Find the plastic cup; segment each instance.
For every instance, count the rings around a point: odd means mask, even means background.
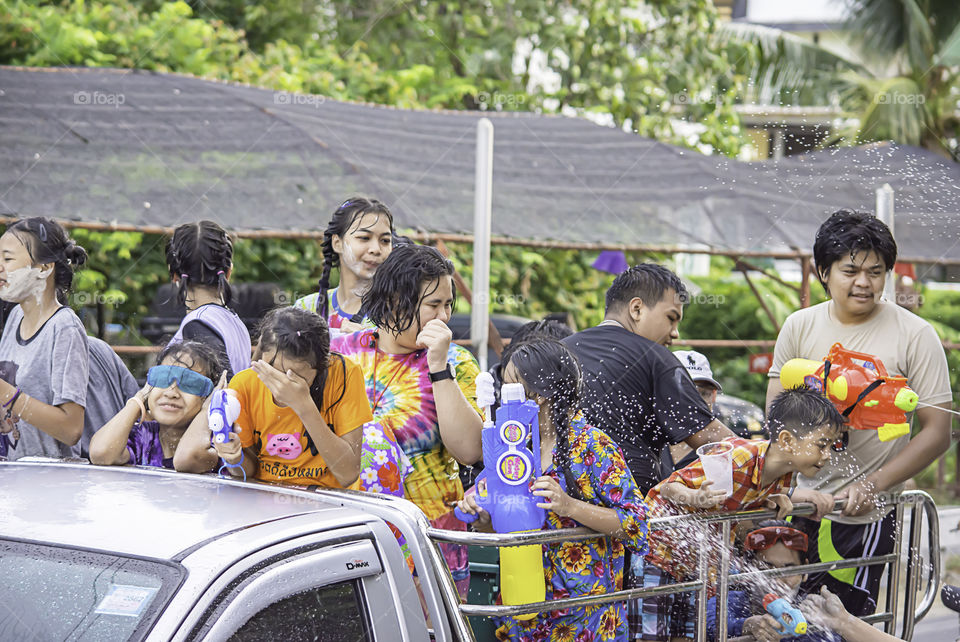
[[[732,454],[733,446],[727,442],[716,442],[703,445],[696,450],[702,464],[706,479],[713,482],[711,490],[724,490],[728,497],[733,494],[732,462]]]

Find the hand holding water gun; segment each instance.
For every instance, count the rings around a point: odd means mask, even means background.
[[[794,607],[784,598],[779,597],[772,593],[768,593],[763,600],[764,609],[775,619],[783,629],[784,634],[799,635],[804,635],[807,631],[807,622],[800,610]]]
[[[493,381],[489,373],[480,373],[477,378],[477,405],[485,407],[486,417],[482,434],[482,447],[485,470],[477,477],[475,501],[478,508],[490,514],[494,531],[501,533],[540,531],[546,516],[544,509],[537,506],[540,499],[530,492],[531,481],[541,475],[538,419],[539,407],[535,402],[526,400],[522,384],[504,384],[501,388],[501,405],[497,412],[497,424],[491,420],[490,406],[493,402]],[[541,545],[500,548],[501,590],[503,605],[515,605],[544,601],[545,585]],[[454,512],[458,519],[468,523],[475,521],[479,516],[458,507]],[[532,437],[532,450],[526,447],[527,439]],[[517,617],[524,619],[534,618],[536,613]],[[461,507],[473,508],[468,502],[462,502]]]
[[[230,432],[239,433],[241,429],[233,426],[240,414],[241,406],[239,400],[224,389],[219,389],[212,392],[208,413],[208,424],[212,433],[212,441],[219,444],[228,442]]]
[[[907,384],[906,378],[889,376],[882,362],[873,356],[844,349],[840,343],[835,343],[823,361],[792,359],[785,363],[781,370],[780,379],[784,388],[790,388],[803,384],[824,393],[834,404],[837,409],[849,422],[849,428],[863,430],[877,430],[880,441],[887,441],[909,434],[910,430],[905,414],[917,408],[918,396]]]

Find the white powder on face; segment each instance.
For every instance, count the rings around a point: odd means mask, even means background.
[[[48,279],[53,273],[52,267],[46,270],[36,267],[27,266],[10,272],[6,276],[7,284],[0,289],[0,299],[14,303],[20,303],[33,294],[38,305],[41,303]]]
[[[356,275],[358,275],[358,273],[362,267],[350,243],[345,240],[342,244],[343,251],[340,257],[341,266],[346,268]]]

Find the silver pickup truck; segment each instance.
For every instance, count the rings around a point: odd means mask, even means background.
[[[707,557],[701,555],[699,578],[674,585],[560,599],[516,606],[459,603],[451,576],[435,544],[439,541],[485,546],[504,546],[588,539],[597,534],[582,528],[509,534],[472,533],[432,529],[421,511],[408,501],[384,495],[286,487],[134,467],[96,467],[84,463],[0,461],[0,641],[240,640],[331,641],[404,640],[471,641],[476,637],[465,616],[479,618],[476,638],[492,638],[487,618],[602,603],[684,589],[699,592],[696,639],[706,640]],[[905,586],[887,591],[886,610],[865,618],[910,641],[915,624],[929,611],[940,585],[939,522],[935,504],[926,492],[907,491],[896,500],[897,535],[894,553],[886,556],[730,574],[730,550],[721,549],[717,609],[725,613],[728,589],[771,575],[888,563],[891,578],[906,576]],[[699,521],[716,523],[727,541],[733,521],[770,517],[772,511],[756,510],[705,516]],[[690,528],[688,516],[649,519],[650,528]],[[946,589],[943,603],[960,609],[960,590]],[[924,524],[928,532],[927,561],[920,546]],[[719,619],[718,639],[726,640],[726,619]],[[416,581],[409,570],[401,542],[416,568]],[[793,514],[809,514],[814,507],[801,503]]]
[[[426,538],[426,519],[412,504],[395,498],[358,493],[302,490],[132,467],[97,467],[83,464],[3,461],[0,465],[0,564],[4,579],[0,592],[0,640],[293,640],[365,641],[370,640],[472,640],[465,618],[459,613],[450,573]],[[418,571],[417,587],[389,523],[401,532]]]

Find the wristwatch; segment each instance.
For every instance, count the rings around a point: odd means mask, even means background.
[[[448,379],[455,380],[453,366],[448,363],[446,368],[438,372],[430,372],[429,375],[431,382],[435,383],[444,380]]]

